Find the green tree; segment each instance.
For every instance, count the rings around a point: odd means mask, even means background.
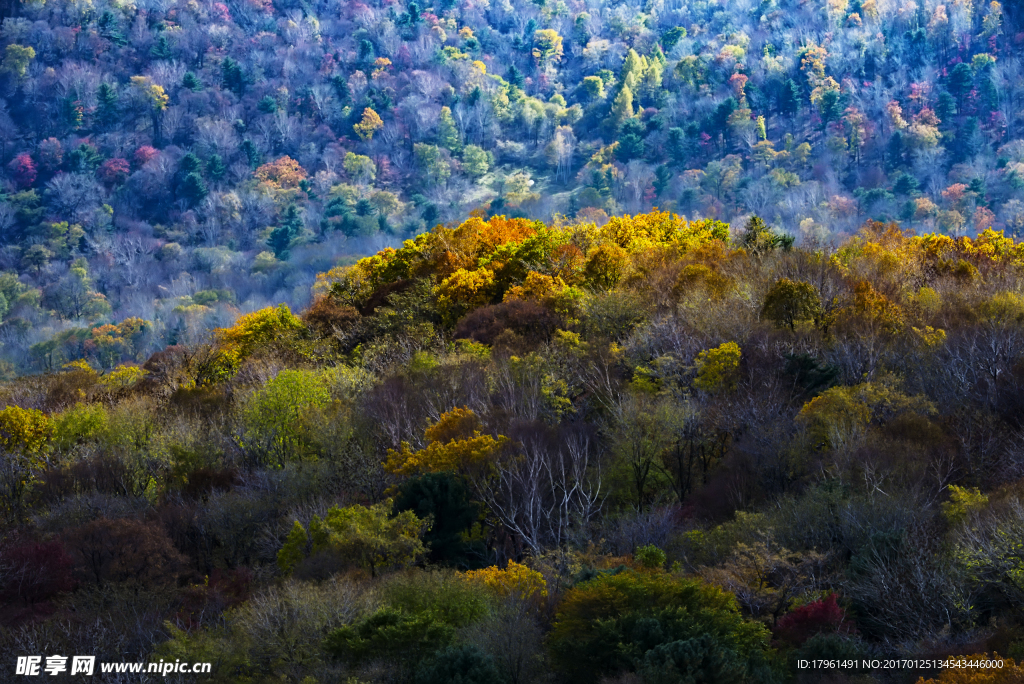
[[[631,160],[642,157],[644,152],[644,142],[643,135],[645,131],[642,123],[637,118],[629,118],[622,125],[618,139],[618,146],[616,149],[616,158],[621,162],[625,163]]]
[[[210,178],[215,181],[221,180],[227,172],[227,167],[221,155],[217,154],[212,154],[209,159],[207,165],[207,172]]]
[[[246,84],[246,78],[241,66],[237,61],[227,56],[223,61],[221,65],[221,74],[223,87],[240,97],[244,92]]]
[[[191,206],[195,206],[202,202],[208,194],[209,190],[205,182],[200,174],[196,172],[189,172],[183,179],[181,187],[181,196],[188,200]]]
[[[429,557],[432,562],[450,565],[464,569],[478,567],[482,563],[485,551],[481,544],[465,540],[466,533],[479,518],[481,509],[472,499],[468,485],[463,477],[450,472],[425,474],[409,480],[401,486],[399,493],[394,502],[394,511],[399,512],[411,509],[420,519],[431,519],[433,523],[423,538],[429,548]]]
[[[838,120],[842,112],[841,97],[839,91],[832,89],[828,89],[823,92],[818,103],[819,112],[822,120],[822,126],[824,130],[830,122]]]
[[[628,86],[624,84],[615,98],[611,110],[613,122],[617,128],[634,115],[632,90]]]
[[[418,163],[423,170],[427,181],[433,185],[444,185],[452,174],[450,165],[439,147],[422,143],[414,143],[414,153]]]
[[[534,47],[532,53],[539,65],[543,66],[551,62],[559,61],[563,54],[563,39],[557,32],[552,29],[543,29],[535,32],[533,38]]]
[[[357,505],[344,508],[332,507],[322,519],[315,515],[309,525],[312,553],[330,552],[369,570],[374,577],[378,572],[408,566],[424,555],[426,549],[420,537],[425,528],[424,522],[409,509],[392,515],[392,505],[389,500],[369,507]]]
[[[748,221],[740,238],[740,244],[754,256],[763,256],[779,249],[787,251],[791,248],[794,241],[793,237],[779,232],[769,226],[759,216],[753,216]]]
[[[34,48],[11,43],[7,45],[2,63],[0,63],[0,71],[10,74],[20,81],[24,80],[27,76],[28,67],[36,55]]]
[[[300,522],[296,520],[277,555],[277,563],[280,570],[286,575],[290,575],[298,564],[306,558],[309,541],[308,534]]]
[[[653,186],[658,197],[662,197],[670,184],[673,176],[670,169],[667,165],[663,164],[657,167],[655,171],[655,178],[653,182]]]
[[[449,107],[445,106],[441,110],[439,119],[438,142],[440,146],[453,152],[457,152],[461,146],[459,132]]]
[[[646,653],[638,668],[643,684],[688,684],[696,682],[703,684],[729,684],[747,680],[747,664],[736,650],[725,645],[712,635],[704,634],[697,637],[660,644]]]
[[[276,99],[270,95],[266,95],[258,102],[257,107],[258,110],[266,114],[275,114],[278,110],[278,104]]]
[[[240,420],[242,428],[238,441],[243,450],[256,462],[270,461],[281,467],[288,461],[300,459],[311,454],[311,443],[306,429],[313,413],[326,407],[330,401],[330,395],[326,384],[320,375],[310,371],[294,370],[282,370],[262,388],[253,393],[241,408]]]
[[[659,571],[626,571],[615,574],[604,574],[568,591],[559,606],[556,621],[548,641],[553,663],[569,682],[589,683],[619,672],[641,670],[649,653],[660,646],[693,639],[713,639],[715,648],[732,650],[742,676],[728,681],[758,682],[768,679],[762,665],[770,634],[762,624],[743,620],[732,595],[702,582]],[[657,652],[651,655],[651,667],[659,660],[665,666],[675,648],[669,648],[669,653]]]
[[[699,390],[711,393],[727,392],[735,390],[739,377],[739,368],[741,357],[741,351],[739,345],[734,342],[727,342],[715,348],[701,351],[697,356],[695,362],[697,373],[693,385]]]
[[[267,243],[274,251],[275,255],[278,259],[287,260],[290,248],[295,239],[301,234],[303,223],[299,208],[291,203],[286,209],[280,226],[275,228],[271,232]]]
[[[604,83],[600,76],[593,75],[584,77],[581,86],[582,90],[588,99],[592,101],[603,99],[605,95]]]
[[[816,319],[819,315],[821,310],[821,302],[818,293],[811,284],[801,281],[792,281],[787,278],[781,278],[768,290],[761,312],[763,317],[778,324],[790,327],[791,331],[795,331],[796,322]]]
[[[472,178],[477,179],[483,176],[489,171],[491,160],[491,156],[489,152],[475,145],[466,145],[462,151],[462,158],[463,170]]]
[[[386,217],[398,210],[400,206],[399,198],[392,192],[380,190],[373,193],[369,199],[370,204],[373,206],[379,217]]]
[[[160,60],[170,60],[173,56],[171,45],[166,33],[161,33],[150,50],[150,54],[153,59]]]
[[[451,684],[455,682],[462,684],[491,684],[502,679],[492,656],[488,655],[471,645],[450,647],[438,653],[419,667],[415,677],[415,684]]]
[[[348,152],[343,161],[343,167],[346,172],[355,182],[363,185],[371,183],[375,180],[377,171],[376,166],[370,157],[356,154],[352,152]]]
[[[196,74],[191,71],[187,71],[182,78],[182,87],[193,92],[198,92],[204,89],[202,82]]]
[[[666,53],[671,52],[678,43],[687,36],[687,31],[685,27],[677,26],[667,30],[663,33],[661,41]]]
[[[964,98],[966,94],[970,91],[973,85],[974,76],[970,65],[964,62],[960,62],[953,68],[948,77],[947,86],[952,95],[956,98],[958,112],[962,111]]]
[[[114,85],[104,82],[97,88],[97,106],[95,115],[97,122],[104,126],[108,126],[116,122],[119,117],[119,97]]]
[[[799,112],[800,106],[800,91],[796,81],[790,78],[785,81],[780,90],[778,101],[778,105],[780,113],[786,116],[794,116]]]

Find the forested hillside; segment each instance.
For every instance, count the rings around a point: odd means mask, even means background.
[[[306,307],[313,278],[345,256],[364,255],[441,223],[460,222],[471,214],[595,220],[654,208],[742,224],[753,213],[804,241],[851,233],[866,219],[898,219],[907,227],[961,236],[992,227],[1015,234],[1024,226],[1024,142],[1019,138],[1022,74],[1015,6],[961,0],[949,3],[878,0],[600,3],[557,0],[398,2],[34,0],[15,3],[2,25],[0,160],[5,170],[0,208],[0,338],[6,374],[54,368],[85,353],[100,367],[144,358],[166,344],[198,341],[205,331],[273,302]]]
[[[105,372],[81,358],[52,373],[21,377],[2,386],[0,500],[6,527],[0,550],[0,643],[6,653],[89,653],[102,660],[211,661],[215,682],[636,683],[825,681],[820,671],[798,670],[799,660],[998,654],[1007,659],[1001,672],[928,667],[830,672],[832,682],[913,682],[920,675],[946,682],[1019,682],[1024,651],[1021,538],[1024,534],[1024,294],[1024,244],[993,231],[956,239],[871,221],[837,247],[804,247],[756,218],[741,226],[654,212],[595,223],[473,218],[317,276],[312,305],[298,315],[284,305],[260,309],[217,331],[211,342],[168,346],[139,366],[124,364]]]

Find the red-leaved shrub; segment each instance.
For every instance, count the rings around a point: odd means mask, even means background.
[[[73,562],[59,541],[54,540],[46,542],[29,542],[10,547],[0,555],[0,562],[5,568],[1,596],[8,601],[20,600],[25,604],[31,606],[49,599],[60,593],[72,590],[74,586],[72,575]]]
[[[845,619],[845,611],[837,604],[837,597],[834,593],[823,599],[801,606],[779,619],[774,630],[775,637],[780,641],[798,647],[815,635],[821,633],[834,633],[851,634],[856,631],[854,623]]]

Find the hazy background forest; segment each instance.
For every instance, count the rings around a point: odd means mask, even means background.
[[[866,218],[899,219],[905,227],[957,235],[992,227],[1015,234],[1024,228],[1024,144],[1016,137],[1023,80],[1018,48],[1024,36],[999,2],[725,2],[569,3],[563,2],[324,3],[251,1],[223,2],[19,2],[0,30],[3,43],[0,160],[6,170],[0,207],[2,342],[7,371],[53,368],[86,352],[101,366],[138,359],[168,343],[198,339],[204,331],[273,302],[308,305],[314,275],[353,255],[362,255],[471,213],[594,220],[661,207],[694,218],[709,217],[741,225],[753,213],[801,240],[825,240],[854,231]],[[94,334],[94,325],[125,322],[126,329]]]

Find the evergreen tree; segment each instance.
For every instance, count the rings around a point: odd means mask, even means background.
[[[780,90],[778,105],[780,113],[787,116],[794,116],[799,112],[800,106],[800,93],[799,88],[793,79],[787,79]]]
[[[684,129],[677,127],[669,128],[667,150],[670,161],[677,166],[684,166],[688,157],[687,151],[686,136]]]
[[[255,144],[252,140],[247,138],[242,143],[240,147],[241,150],[246,156],[249,166],[254,169],[260,165],[261,161],[261,155]]]
[[[180,195],[189,201],[192,206],[199,204],[208,195],[208,188],[200,175],[195,172],[191,172],[184,176],[181,186]]]
[[[446,106],[441,109],[439,120],[439,125],[438,144],[443,147],[453,152],[457,152],[460,147],[459,133],[450,108]]]
[[[349,98],[350,93],[347,79],[343,74],[338,74],[331,77],[330,82],[339,101],[343,102]]]
[[[841,100],[839,91],[834,90],[827,90],[822,95],[818,105],[822,122],[823,130],[830,122],[838,120],[842,110]]]
[[[513,63],[507,70],[505,79],[509,84],[521,89],[525,81],[525,78],[521,71]]]
[[[161,33],[150,51],[151,56],[155,59],[160,60],[170,60],[173,55],[171,50],[171,46],[166,34]]]
[[[970,90],[973,84],[973,73],[970,66],[964,62],[960,62],[951,71],[948,78],[948,88],[951,93],[956,99],[958,112],[962,111],[964,97]]]
[[[275,113],[278,109],[277,101],[271,95],[265,95],[259,102],[257,106],[258,110],[264,113],[271,114]]]
[[[661,197],[667,189],[672,177],[672,173],[667,165],[662,164],[657,167],[655,171],[655,178],[653,185],[657,196]]]
[[[102,126],[108,126],[116,122],[119,116],[118,108],[119,98],[115,87],[108,83],[102,82],[97,90],[97,97],[96,120]]]
[[[613,121],[616,126],[619,126],[634,115],[633,102],[633,94],[629,86],[623,85],[620,91],[613,101],[611,112]]]
[[[948,124],[956,112],[956,99],[948,92],[944,90],[939,93],[935,107],[934,112],[941,122]]]
[[[203,89],[203,85],[200,79],[191,71],[189,71],[184,74],[182,81],[182,87],[193,92],[198,92]]]
[[[287,260],[289,256],[289,249],[293,241],[301,232],[303,225],[302,217],[296,205],[290,204],[286,210],[280,226],[272,230],[269,238],[268,243],[278,259]]]
[[[202,162],[196,154],[190,152],[183,156],[179,164],[179,174],[183,177],[190,173],[201,173],[202,167]]]
[[[210,178],[215,181],[221,180],[224,176],[227,170],[223,158],[218,154],[214,154],[210,156],[207,165],[207,172]]]
[[[234,59],[227,57],[222,63],[221,67],[223,87],[241,97],[245,88],[245,77],[241,65]]]
[[[367,62],[372,62],[374,59],[374,46],[369,40],[363,39],[359,43],[359,60]]]
[[[616,156],[619,161],[625,163],[631,160],[642,157],[644,152],[644,142],[643,138],[644,130],[643,124],[635,118],[631,118],[626,120],[622,126],[618,140],[619,145],[616,151]]]

